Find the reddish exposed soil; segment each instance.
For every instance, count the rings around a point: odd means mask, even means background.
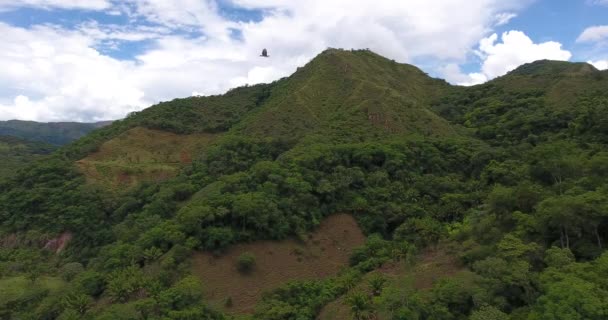
[[[293,239],[281,241],[259,241],[252,243],[233,246],[226,253],[219,257],[215,257],[210,253],[196,253],[193,262],[194,273],[201,277],[203,283],[205,300],[229,313],[251,313],[264,292],[277,288],[291,280],[316,279],[335,275],[342,267],[347,265],[350,254],[354,248],[363,245],[365,237],[353,217],[345,214],[337,214],[326,218],[314,232],[304,242]],[[256,263],[254,271],[248,275],[243,275],[236,270],[236,262],[239,256],[246,252],[251,252],[255,257]],[[230,296],[232,300],[232,307],[228,308],[224,306],[225,302]]]
[[[16,248],[22,246],[32,246],[41,248],[57,253],[59,253],[65,249],[73,237],[72,233],[68,232],[64,232],[54,237],[50,235],[42,235],[36,239],[27,239],[24,234],[10,234],[5,237],[0,239],[0,248],[10,248],[8,249]]]

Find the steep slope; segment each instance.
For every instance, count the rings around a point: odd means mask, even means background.
[[[567,108],[576,103],[579,96],[587,94],[594,94],[598,91],[605,91],[608,82],[608,78],[604,74],[588,63],[576,63],[560,61],[544,60],[533,62],[521,66],[504,76],[491,81],[491,83],[511,91],[524,91],[532,89],[542,91],[546,99],[547,103],[551,105],[555,108]]]
[[[91,123],[63,122],[45,123],[30,121],[9,120],[11,121],[0,121],[0,135],[19,137],[26,140],[43,142],[56,145],[64,145],[84,136],[93,130],[109,125],[111,121]]]
[[[452,136],[461,134],[446,121],[432,112],[428,107],[450,87],[444,81],[431,78],[415,67],[396,63],[366,50],[352,51],[328,49],[291,76],[270,84],[238,88],[219,96],[193,97],[164,102],[128,117],[66,149],[77,154],[68,156],[76,160],[89,181],[97,181],[118,189],[135,185],[124,181],[158,181],[173,177],[179,168],[179,153],[187,153],[191,159],[199,157],[205,149],[205,145],[188,142],[202,134],[213,135],[213,139],[202,139],[209,142],[228,132],[231,136],[246,136],[256,139],[269,138],[297,142],[304,138],[308,141],[331,140],[342,142],[359,142],[413,134],[424,136]],[[136,127],[178,134],[164,144],[141,144],[135,148],[124,144],[142,137],[132,130]],[[148,158],[155,165],[136,164],[133,159],[144,159],[135,155],[139,152],[161,154],[164,157]],[[121,149],[121,153],[115,152],[109,157],[110,149]],[[169,136],[161,134],[156,139],[162,140]]]
[[[32,142],[9,136],[0,136],[0,180],[1,180],[15,174],[17,170],[26,166],[45,155],[49,154],[57,148],[55,146],[40,142]]]
[[[604,89],[606,74],[584,65],[543,61],[528,65],[486,84],[469,88],[455,87],[428,77],[414,67],[397,64],[367,51],[326,51],[290,77],[268,84],[234,89],[222,96],[184,98],[162,103],[93,132],[0,182],[0,269],[2,283],[13,287],[14,299],[0,307],[0,318],[33,319],[227,319],[220,310],[254,312],[241,318],[258,320],[315,319],[323,307],[335,299],[348,316],[369,318],[458,319],[555,319],[555,306],[578,319],[604,319],[608,296],[606,240],[608,197],[608,100]],[[336,212],[353,217],[368,240],[360,248],[344,247],[334,233],[347,230],[342,222],[326,228],[333,236],[320,240],[313,231]],[[392,265],[401,265],[426,276],[423,286],[380,277]],[[281,279],[299,279],[294,274],[265,272],[287,258],[290,266],[316,276],[284,284]],[[437,269],[420,252],[432,248],[445,248],[446,257],[460,260]],[[323,279],[316,271],[332,250],[340,250],[339,261]],[[44,248],[45,240],[63,239],[61,253]],[[43,281],[60,279],[61,290],[46,290]],[[220,273],[232,280],[213,279],[206,288],[204,280]],[[454,267],[465,270],[460,277],[449,276]],[[271,292],[259,292],[262,281]],[[435,272],[449,275],[436,281]]]
[[[412,134],[443,136],[454,133],[454,129],[445,121],[429,110],[428,106],[448,88],[447,82],[431,78],[415,67],[396,63],[366,50],[349,51],[329,48],[290,77],[276,84],[263,107],[236,126],[235,133],[262,137],[287,137],[295,139],[313,135],[323,139],[334,139],[338,141],[360,141],[395,135]]]
[[[268,95],[272,85],[261,85],[237,88],[223,95],[204,97],[192,97],[164,102],[139,112],[130,114],[126,119],[117,121],[64,148],[59,151],[65,158],[76,162],[79,169],[86,177],[89,182],[97,182],[110,189],[125,190],[142,182],[160,182],[176,176],[181,168],[190,164],[193,159],[197,159],[210,143],[223,134],[249,112],[260,107]]]
[[[544,141],[557,134],[567,135],[588,133],[589,140],[606,142],[607,132],[603,128],[608,121],[604,111],[608,103],[608,76],[587,63],[575,63],[543,60],[523,65],[510,73],[481,85],[465,88],[455,88],[433,107],[436,112],[452,122],[472,129],[479,138],[495,143],[515,144],[524,141],[534,144]]]
[[[201,133],[185,135],[179,135],[170,132],[148,129],[141,127],[135,127],[104,143],[97,151],[82,159],[77,161],[77,166],[90,182],[98,183],[113,189],[123,189],[135,186],[142,182],[160,182],[176,176],[182,166],[190,165],[202,150],[218,137],[217,135]]]

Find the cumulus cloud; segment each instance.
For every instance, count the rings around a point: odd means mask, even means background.
[[[242,9],[264,11],[260,21],[234,21],[225,17],[214,0],[126,0],[111,2],[111,6],[103,9],[105,13],[126,15],[135,22],[128,25],[105,25],[98,22],[88,22],[72,30],[46,25],[26,29],[0,23],[0,31],[4,36],[0,46],[0,76],[0,119],[18,118],[40,120],[91,120],[119,118],[131,111],[141,109],[159,101],[197,94],[216,94],[238,85],[268,82],[289,74],[327,47],[368,48],[400,62],[411,62],[417,59],[430,59],[441,64],[456,64],[466,60],[472,47],[494,27],[507,21],[530,0],[505,1],[495,0],[413,0],[407,1],[327,0],[233,0],[225,2]],[[118,59],[104,54],[103,47],[137,42],[146,41],[145,51],[129,59]],[[477,75],[466,75],[463,81],[480,81],[484,77],[493,77],[499,71],[493,70],[493,57],[519,56],[501,51],[501,44],[490,43],[485,54],[489,66]],[[91,9],[107,5],[106,1],[62,1],[22,0],[27,5],[56,3],[55,7],[71,8],[67,4],[88,3]],[[259,53],[264,46],[270,50],[271,59],[259,59]],[[550,51],[552,45],[525,44],[528,52],[539,46]]]
[[[54,120],[69,119],[82,120],[87,119],[96,120],[101,113],[111,118],[123,116],[125,112],[133,111],[146,103],[143,99],[144,94],[133,82],[130,72],[135,66],[130,62],[121,62],[100,54],[92,48],[92,40],[79,33],[66,31],[48,26],[38,26],[31,30],[12,27],[5,24],[0,24],[0,31],[4,36],[0,58],[0,69],[4,71],[0,76],[0,83],[4,96],[13,92],[18,93],[12,101],[0,101],[0,118],[17,118],[43,120]]]
[[[608,68],[608,60],[598,60],[594,61],[587,61],[587,62],[595,67],[600,70],[607,70]]]
[[[599,42],[603,40],[608,40],[608,25],[603,25],[601,26],[594,26],[587,28],[581,33],[577,39],[577,42]]]
[[[465,85],[478,84],[505,74],[523,64],[543,59],[568,61],[572,56],[569,51],[562,49],[562,45],[557,42],[551,41],[540,43],[534,43],[524,32],[513,30],[502,34],[501,39],[502,42],[498,42],[498,35],[494,34],[481,40],[476,54],[482,59],[482,64],[480,72],[465,75],[461,73],[453,67],[445,73],[447,78],[459,84]]]
[[[495,34],[481,40],[479,48],[479,53],[483,60],[482,71],[488,78],[492,78],[503,75],[521,65],[530,62],[543,59],[556,60],[562,60],[566,61],[570,59],[572,55],[569,51],[562,49],[562,45],[558,42],[550,41],[536,44],[524,33],[520,31],[510,31],[502,34],[502,43],[496,43],[498,36]]]

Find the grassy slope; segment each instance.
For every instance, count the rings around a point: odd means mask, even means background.
[[[135,127],[104,143],[98,151],[78,161],[77,165],[90,182],[96,182],[111,188],[124,189],[144,181],[161,181],[176,176],[181,166],[189,164],[199,156],[196,150],[202,150],[216,138],[217,134],[200,134],[178,135],[173,133],[139,127]]]
[[[427,108],[448,86],[445,82],[431,78],[415,67],[395,63],[369,51],[349,51],[330,49],[325,51],[289,78],[277,84],[262,108],[237,125],[234,133],[266,137],[284,137],[299,138],[308,137],[341,141],[360,141],[390,136],[396,134],[417,134],[443,136],[454,132],[450,125]]]
[[[369,285],[370,279],[379,276],[386,280],[383,292],[386,294],[394,294],[395,292],[412,293],[418,290],[427,290],[432,288],[435,283],[442,279],[453,277],[469,277],[470,273],[466,268],[459,263],[457,257],[444,248],[434,248],[427,251],[417,257],[418,261],[412,262],[401,261],[397,262],[390,262],[375,270],[366,274],[356,287],[353,288],[339,298],[323,307],[317,318],[319,320],[348,320],[352,319],[352,314],[349,306],[346,300],[349,295],[356,292],[363,292],[368,295],[372,295],[372,291]],[[378,320],[391,320],[393,315],[389,312],[382,312],[376,315]]]
[[[22,276],[17,277],[5,277],[0,279],[0,312],[12,304],[26,302],[31,299],[36,299],[37,296],[43,295],[48,289],[48,294],[56,294],[66,289],[66,282],[56,277],[45,277],[37,279],[34,282]]]
[[[490,82],[492,84],[502,88],[507,91],[516,92],[535,90],[543,92],[547,103],[553,107],[557,108],[566,109],[576,103],[576,99],[580,96],[586,94],[593,94],[598,92],[605,91],[608,86],[608,77],[606,72],[600,72],[590,64],[584,63],[575,63],[559,61],[542,60],[523,65],[504,76],[496,79]]]
[[[165,161],[157,157],[149,157],[151,153],[176,155],[176,149],[187,149],[189,153],[200,153],[211,140],[203,136],[203,143],[197,145],[190,142],[197,136],[186,136],[192,134],[229,132],[235,135],[316,141],[329,139],[342,142],[352,142],[382,139],[397,135],[413,134],[439,136],[453,135],[458,132],[449,123],[431,111],[429,107],[449,86],[444,81],[431,78],[413,66],[395,63],[369,51],[348,51],[331,49],[324,52],[290,77],[268,85],[259,85],[234,89],[221,96],[195,97],[164,102],[133,115],[95,133],[100,138],[80,141],[72,147],[81,155],[73,158],[91,181],[101,181],[108,185],[116,185],[127,179],[126,186],[142,180],[161,180],[174,176],[178,167],[173,160]],[[145,136],[136,134],[131,138],[125,138],[134,127],[141,127],[179,134],[183,137],[159,134],[156,138],[159,142],[150,144]],[[146,154],[139,157],[145,164],[134,160],[140,152]],[[111,158],[94,154],[112,154]],[[124,175],[139,176],[132,179]]]
[[[40,142],[32,142],[9,136],[0,136],[0,180],[15,173],[16,170],[24,167],[39,158],[52,152],[56,147]]]

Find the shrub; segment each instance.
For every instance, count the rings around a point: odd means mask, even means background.
[[[255,266],[255,256],[251,253],[247,252],[242,254],[238,257],[237,264],[237,270],[242,273],[246,274],[252,272]]]
[[[224,303],[224,305],[226,308],[230,308],[233,307],[233,301],[231,297],[230,297],[226,298],[226,299]]]
[[[64,265],[61,269],[61,276],[64,280],[69,281],[70,281],[75,278],[78,274],[85,270],[81,263],[76,262],[72,262]]]

